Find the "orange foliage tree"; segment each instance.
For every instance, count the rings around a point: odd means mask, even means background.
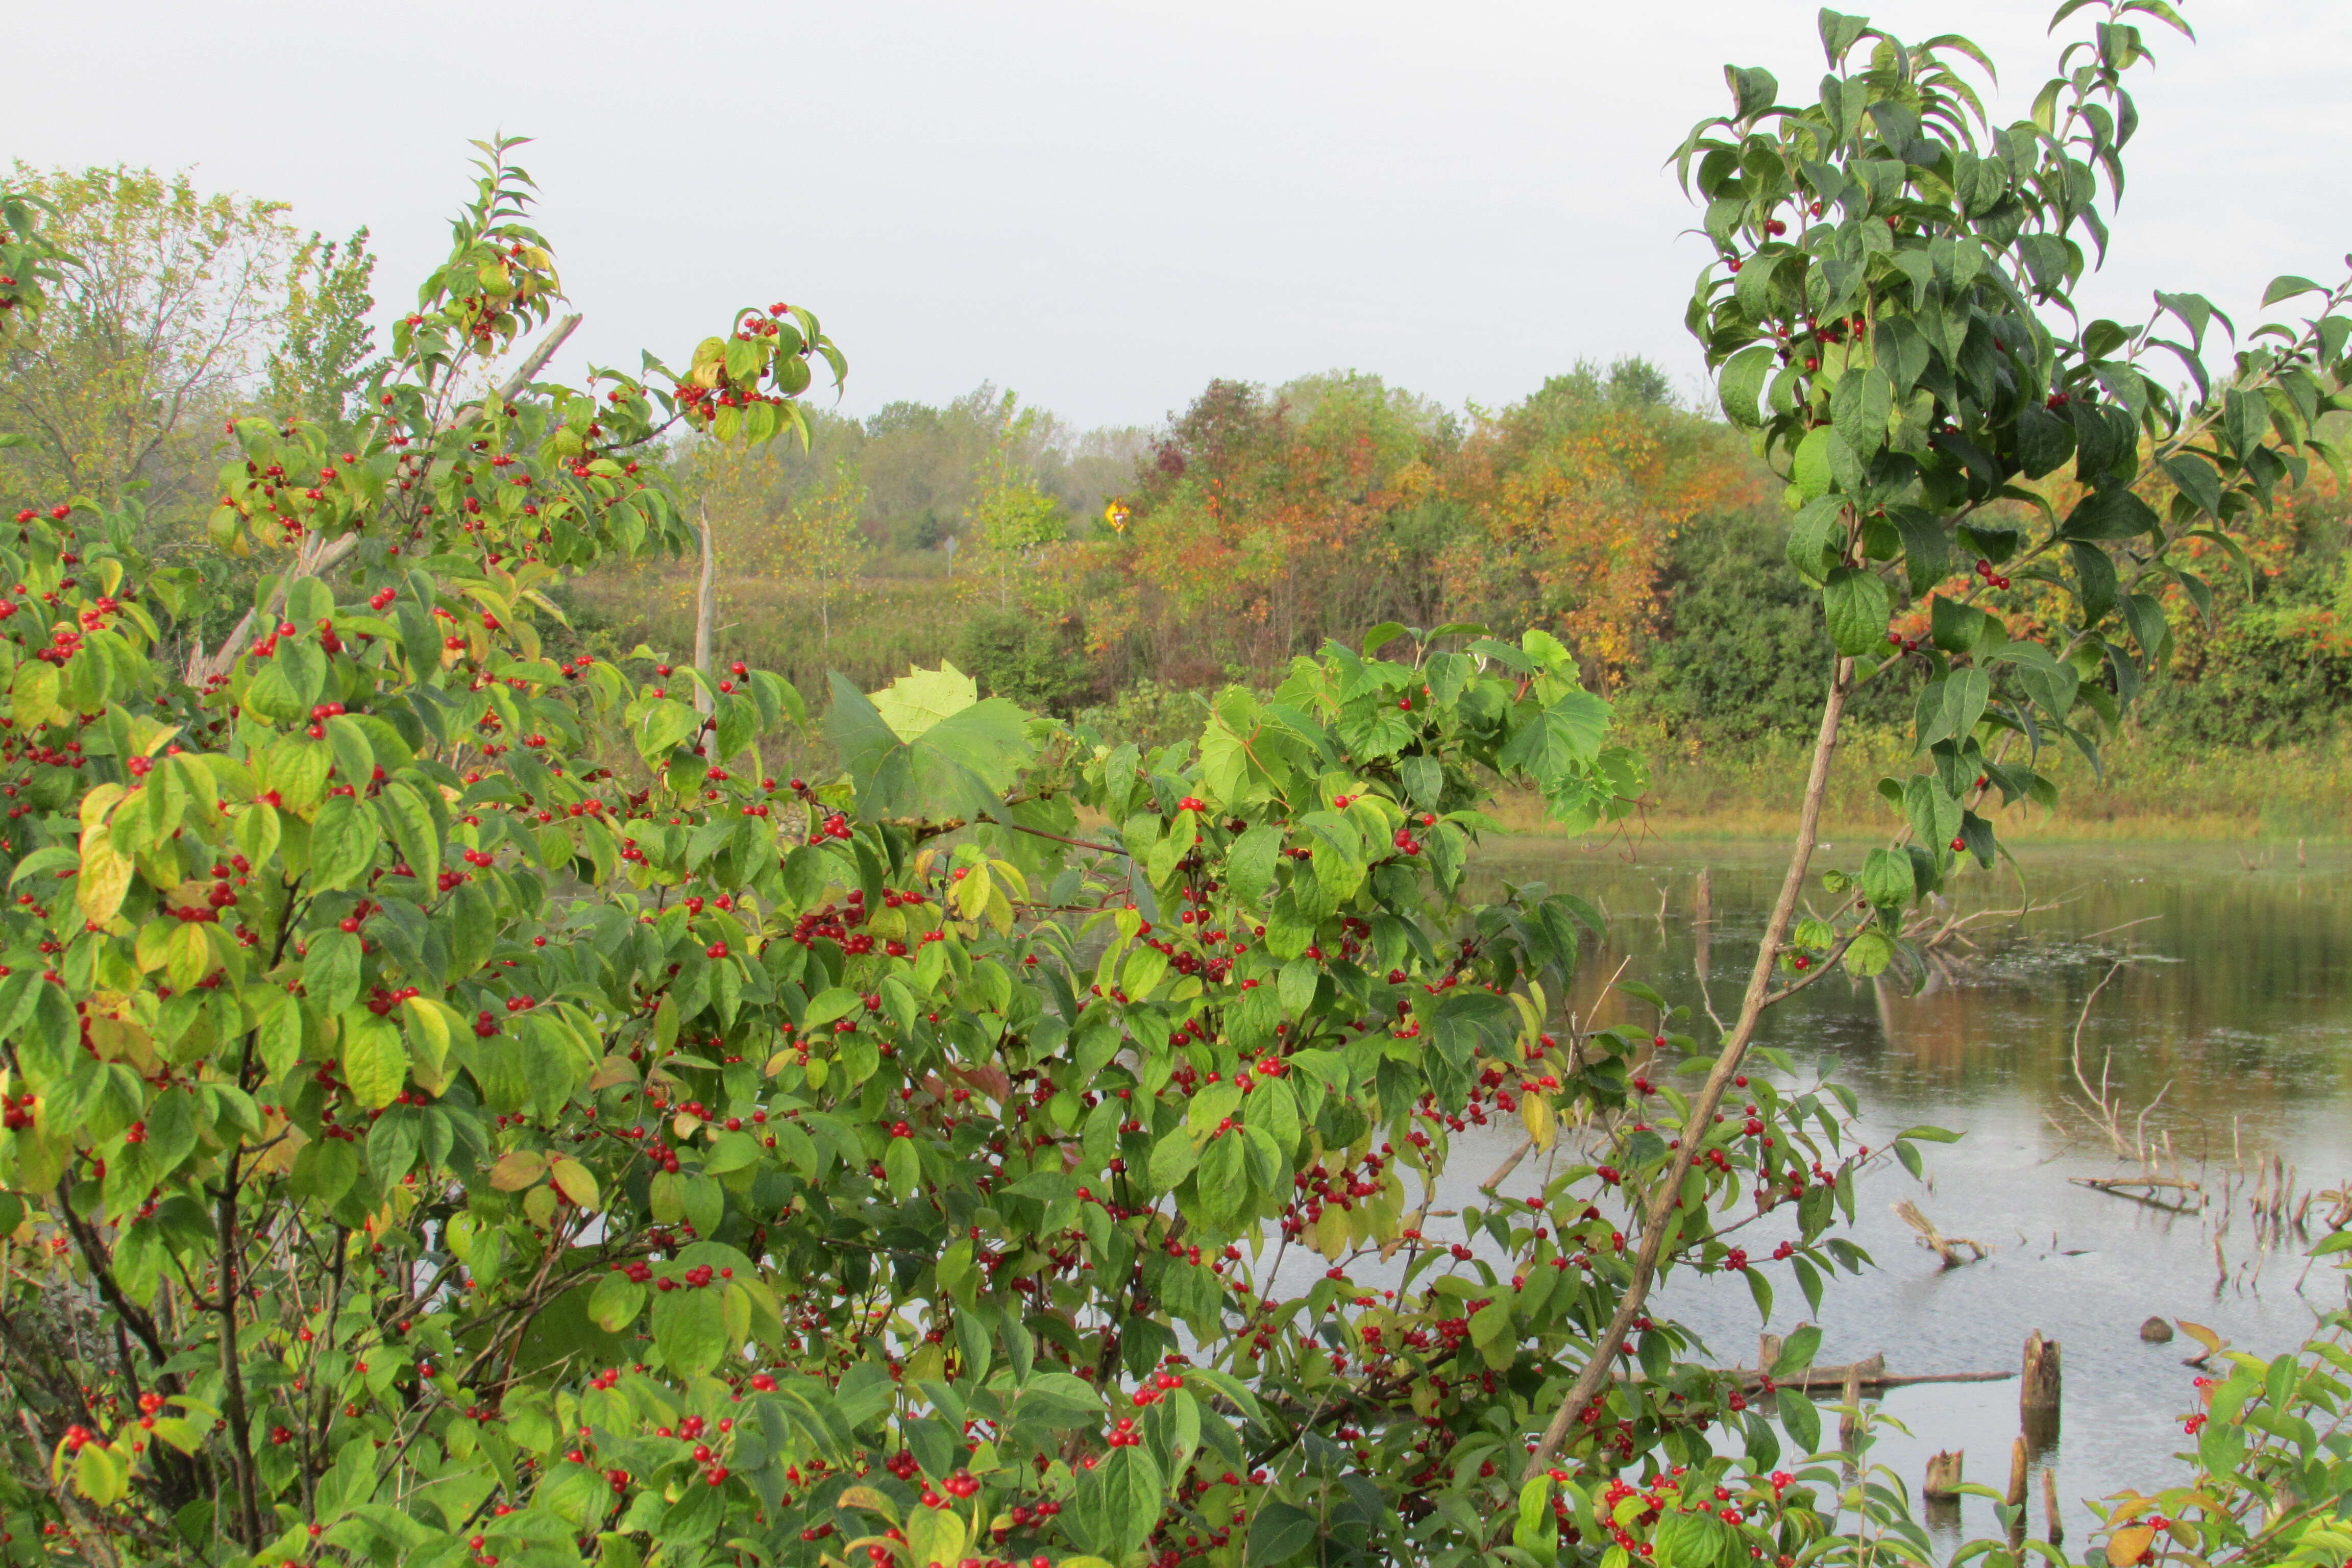
[[[1275,393],[1228,380],[1214,383],[1171,424],[1132,500],[1132,521],[1083,557],[1098,580],[1088,614],[1088,644],[1100,655],[1126,647],[1135,665],[1180,680],[1205,680],[1236,668],[1265,673],[1324,639],[1391,620],[1420,625],[1471,621],[1550,628],[1576,653],[1588,681],[1617,682],[1658,625],[1660,572],[1675,531],[1706,512],[1756,502],[1755,464],[1720,426],[1677,408],[1656,372],[1625,361],[1605,375],[1585,366],[1495,415],[1474,410],[1470,428],[1430,404],[1364,375],[1337,374],[1296,381]]]

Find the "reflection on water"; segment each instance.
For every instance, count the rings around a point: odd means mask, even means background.
[[[2014,1369],[2032,1329],[2064,1344],[2063,1425],[2035,1460],[2032,1515],[2040,1529],[2041,1467],[2054,1467],[2074,1543],[2092,1522],[2076,1500],[2185,1479],[2164,1457],[2189,1447],[2178,1422],[2192,1405],[2188,1337],[2156,1345],[2138,1337],[2147,1317],[2188,1318],[2263,1354],[2292,1347],[2323,1308],[2344,1303],[2343,1283],[2324,1266],[2306,1270],[2306,1238],[2263,1246],[2243,1211],[2220,1234],[2210,1215],[2172,1215],[2068,1181],[2129,1173],[2081,1110],[2073,1059],[2078,1021],[2085,1075],[2136,1113],[2161,1095],[2145,1124],[2152,1141],[2168,1135],[2184,1177],[2214,1185],[2235,1162],[2275,1152],[2299,1192],[2352,1185],[2352,1149],[2339,1134],[2352,1054],[2352,854],[2263,851],[2252,865],[2226,847],[2024,848],[2019,867],[1956,889],[1953,914],[2036,906],[2032,914],[1966,925],[1952,964],[1920,991],[1831,975],[1768,1016],[1758,1038],[1851,1084],[1862,1097],[1866,1142],[1922,1122],[1965,1133],[1956,1145],[1930,1146],[1925,1184],[1895,1171],[1864,1184],[1856,1237],[1879,1267],[1833,1283],[1822,1309],[1824,1363],[1884,1352],[1896,1373]],[[1735,1008],[1783,864],[1775,847],[1666,844],[1641,849],[1513,841],[1489,847],[1487,873],[1578,892],[1610,910],[1609,942],[1586,960],[1574,1005],[1611,1016],[1601,988],[1616,968],[1697,1009],[1699,950],[1718,1011]],[[1965,1447],[1968,1480],[2001,1488],[2019,1425],[2016,1382],[1898,1389],[1883,1408],[1913,1435],[1888,1430],[1875,1455],[1916,1490],[1930,1451]],[[1734,1278],[1676,1279],[1664,1304],[1706,1334],[1718,1364],[1753,1362],[1759,1322],[1747,1288]],[[1985,1261],[1945,1272],[1888,1209],[1908,1196],[1943,1230],[1996,1248]],[[1516,1141],[1502,1129],[1457,1145],[1458,1167],[1485,1174]],[[1781,1272],[1773,1331],[1787,1332],[1804,1310],[1802,1296]],[[1988,1505],[1969,1499],[1965,1528],[1993,1530]],[[1815,868],[1859,864],[1839,845]],[[1708,920],[1695,921],[1704,870]]]

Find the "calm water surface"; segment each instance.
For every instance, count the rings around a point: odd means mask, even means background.
[[[1820,1314],[1824,1364],[1884,1352],[1895,1373],[2015,1369],[2031,1330],[2063,1343],[2064,1394],[2059,1438],[2036,1453],[2035,1468],[2054,1468],[2074,1544],[2090,1522],[2078,1500],[2181,1480],[2179,1416],[2192,1408],[2190,1340],[2144,1343],[2138,1328],[2151,1315],[2206,1323],[2237,1344],[2266,1353],[2298,1343],[2319,1310],[2345,1302],[2342,1279],[2305,1258],[2330,1202],[2314,1200],[2310,1233],[2263,1245],[2242,1203],[2224,1230],[2211,1215],[2173,1215],[2070,1184],[2069,1177],[2130,1173],[2075,1107],[2071,1050],[2086,997],[2123,961],[2082,1024],[2082,1050],[2094,1079],[2105,1058],[2116,1092],[2135,1111],[2162,1093],[2147,1128],[2168,1137],[2183,1175],[2214,1188],[2238,1163],[2277,1152],[2300,1190],[2352,1186],[2352,1145],[2342,1135],[2352,1073],[2352,853],[2147,845],[2021,850],[2020,867],[1954,889],[1955,913],[2044,905],[2027,916],[1979,921],[1923,991],[1832,974],[1767,1016],[1758,1039],[1851,1085],[1861,1097],[1864,1142],[1926,1122],[1965,1135],[1952,1146],[1929,1145],[1924,1183],[1891,1166],[1863,1184],[1856,1232],[1876,1268],[1832,1282]],[[1576,1005],[1611,1007],[1601,986],[1616,970],[1696,1005],[1701,949],[1717,1011],[1735,1009],[1784,860],[1775,846],[1653,845],[1640,850],[1512,841],[1489,847],[1488,873],[1579,892],[1612,917],[1605,950],[1587,956]],[[2019,1424],[2015,1380],[1890,1391],[1882,1409],[1911,1435],[1886,1427],[1875,1454],[1916,1488],[1933,1448],[1965,1448],[1968,1480],[2002,1487]],[[1753,1364],[1759,1314],[1744,1283],[1717,1277],[1677,1279],[1662,1304],[1704,1333],[1717,1364]],[[1948,1236],[1967,1236],[1994,1249],[1984,1261],[1945,1272],[1889,1210],[1908,1197]],[[1457,1146],[1459,1169],[1482,1176],[1517,1142],[1513,1128]],[[1785,1265],[1773,1266],[1776,1332],[1793,1329],[1807,1309]],[[1832,846],[1815,868],[1859,866],[1859,846]],[[1990,1531],[1990,1507],[1971,1500],[1964,1529]],[[1700,871],[1707,871],[1711,919],[1694,920]],[[2036,1531],[2041,1517],[2039,1473],[2031,1479]]]

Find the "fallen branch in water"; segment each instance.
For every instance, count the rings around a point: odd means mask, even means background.
[[[1857,1387],[1879,1390],[1923,1384],[1979,1383],[2007,1380],[2019,1375],[2014,1370],[1910,1374],[1889,1374],[1883,1352],[1851,1364],[1813,1366],[1801,1373],[1769,1379],[1773,1388],[1808,1391],[1816,1387],[1844,1388],[1850,1378]],[[1738,1379],[1745,1387],[1757,1388],[1766,1381],[1767,1374],[1759,1369],[1738,1367],[1718,1370],[1718,1375]],[[1649,1381],[1639,1371],[1618,1376],[1619,1383],[1642,1383]]]
[[[1943,1268],[1948,1269],[1985,1258],[1992,1248],[1969,1238],[1944,1237],[1937,1226],[1910,1200],[1901,1200],[1891,1205],[1893,1212],[1917,1233],[1919,1244],[1937,1254]],[[1958,1249],[1969,1248],[1975,1256],[1962,1259]]]
[[[2068,1177],[2070,1183],[2125,1198],[2167,1213],[2189,1214],[2200,1212],[2205,1204],[2201,1189],[2196,1182],[2177,1178],[2147,1175],[2129,1177]],[[2197,1202],[2166,1202],[2156,1195],[2158,1190],[2197,1194]]]

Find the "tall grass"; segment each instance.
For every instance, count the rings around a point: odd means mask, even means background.
[[[2223,750],[2130,727],[2103,751],[2098,773],[2071,746],[2044,750],[2038,764],[2061,791],[2056,812],[2025,803],[1992,814],[2002,837],[2049,842],[2145,839],[2221,841],[2352,838],[2352,735],[2340,731],[2318,742],[2261,752]],[[1810,737],[1775,736],[1737,750],[1691,747],[1654,731],[1627,738],[1650,759],[1654,781],[1641,825],[1660,837],[1733,839],[1783,836],[1793,829],[1810,757]],[[1917,771],[1906,737],[1893,730],[1849,730],[1825,805],[1825,833],[1881,832],[1890,819],[1876,782]],[[1513,816],[1514,826],[1538,827],[1541,813],[1532,809]]]

